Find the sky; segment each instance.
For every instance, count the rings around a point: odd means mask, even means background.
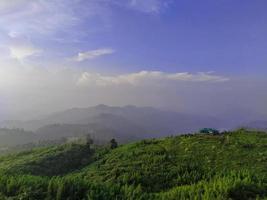
[[[125,105],[132,104],[140,106],[153,106],[182,112],[199,113],[208,112],[217,115],[229,112],[237,112],[259,117],[267,114],[267,81],[266,77],[267,73],[267,23],[266,0],[156,0],[0,0],[0,119],[17,118],[32,118],[45,114],[73,107],[85,107],[103,103],[110,105]]]

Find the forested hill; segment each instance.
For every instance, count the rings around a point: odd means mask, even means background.
[[[88,144],[80,144],[76,143],[38,149],[11,155],[0,157],[0,199],[36,199],[40,200],[91,199],[206,199],[214,200],[233,199],[267,199],[267,134],[263,132],[237,130],[237,131],[216,135],[203,134],[187,135],[158,139],[144,140],[139,142],[123,145],[116,148],[104,147],[98,147]]]

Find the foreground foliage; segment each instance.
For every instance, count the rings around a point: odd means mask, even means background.
[[[42,148],[7,156],[0,157],[0,199],[44,199],[48,200],[83,199],[201,199],[219,200],[228,199],[244,200],[249,199],[267,199],[267,134],[262,132],[239,130],[234,132],[217,135],[202,134],[188,135],[158,139],[145,140],[135,143],[124,145],[114,149],[109,147],[93,148],[85,144],[68,144],[54,147]]]

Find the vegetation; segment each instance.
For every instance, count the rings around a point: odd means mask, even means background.
[[[112,148],[110,145],[106,147],[96,147],[91,144],[66,144],[58,146],[38,148],[33,150],[0,157],[0,199],[43,199],[47,200],[84,199],[199,199],[221,200],[226,199],[242,200],[251,199],[267,199],[267,134],[263,132],[241,130],[217,135],[211,134],[203,134],[187,135],[157,139],[151,139]]]
[[[117,141],[113,138],[112,140],[111,138],[110,144],[110,148],[113,149],[117,148],[118,146],[118,145]]]

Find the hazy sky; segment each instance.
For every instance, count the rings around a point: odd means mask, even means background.
[[[113,105],[123,105],[130,104],[155,106],[178,110],[185,112],[203,112],[207,110],[212,113],[222,113],[234,110],[247,113],[267,114],[267,77],[267,23],[266,0],[115,0],[0,0],[0,118],[21,117],[26,118],[71,107],[84,107],[102,103]]]

